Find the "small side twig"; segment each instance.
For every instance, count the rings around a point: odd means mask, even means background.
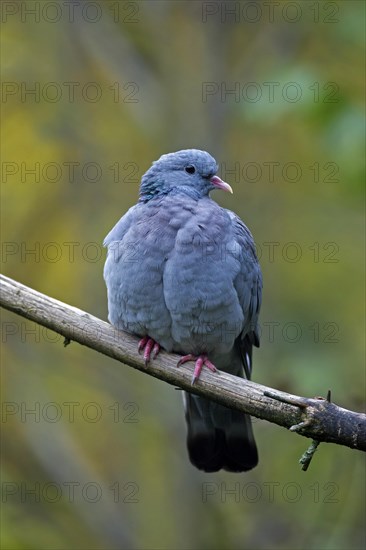
[[[284,403],[296,406],[302,408],[306,408],[308,405],[306,398],[297,397],[297,396],[286,395],[280,394],[274,391],[265,391],[264,390],[263,395]]]
[[[302,464],[302,470],[306,472],[314,455],[320,443],[320,441],[313,439],[311,444],[309,447],[303,454],[299,461],[300,464]],[[329,389],[327,393],[326,401],[331,404],[331,390]],[[319,397],[318,399],[322,399],[324,398]]]
[[[296,397],[295,399],[291,396],[283,396],[275,392],[269,391],[265,391],[264,394],[277,400],[286,403],[292,404],[302,409],[302,415],[305,415],[305,419],[299,423],[289,427],[289,430],[295,432],[299,432],[303,429],[309,427],[313,422],[313,418],[311,415],[307,416],[309,404],[306,399]],[[321,441],[313,439],[311,444],[301,457],[298,463],[302,464],[302,470],[307,471],[311,461]],[[328,390],[326,399],[327,403],[331,403],[331,390]],[[324,397],[317,397],[314,399],[324,400]]]
[[[302,470],[306,472],[314,455],[320,443],[320,441],[313,440],[310,446],[309,447],[303,454],[299,461],[299,462],[302,466]]]

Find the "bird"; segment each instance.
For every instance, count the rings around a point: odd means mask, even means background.
[[[222,371],[248,379],[252,376],[252,346],[259,347],[259,314],[262,296],[262,276],[252,235],[239,216],[215,202],[210,195],[214,189],[232,193],[232,187],[217,175],[218,166],[214,158],[205,150],[187,149],[162,155],[141,178],[138,202],[127,211],[105,238],[104,244],[108,249],[104,270],[108,301],[108,319],[113,326],[139,337],[138,351],[143,354],[146,366],[155,359],[161,349],[182,355],[177,365],[194,361],[192,384],[198,384],[202,369],[207,368],[213,372]],[[187,433],[188,456],[193,465],[204,472],[215,472],[221,469],[232,472],[246,472],[258,464],[258,452],[253,433],[250,416],[242,411],[234,410],[203,397],[184,391],[183,396]]]

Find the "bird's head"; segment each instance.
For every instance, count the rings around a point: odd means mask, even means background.
[[[140,189],[140,201],[145,202],[155,197],[170,194],[185,194],[197,200],[206,196],[214,189],[221,189],[233,193],[230,185],[220,179],[216,174],[218,167],[214,158],[208,153],[204,151],[192,149],[189,149],[163,155],[158,160],[153,163],[151,167],[142,177]]]

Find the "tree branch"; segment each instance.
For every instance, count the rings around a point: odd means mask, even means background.
[[[285,427],[317,442],[330,442],[356,449],[366,451],[366,415],[344,409],[330,402],[330,395],[325,399],[318,397],[311,399],[289,394],[242,379],[223,372],[212,373],[208,370],[203,371],[197,383],[191,386],[192,367],[186,364],[177,369],[178,356],[161,351],[158,357],[145,368],[144,361],[137,351],[137,339],[133,336],[116,329],[109,324],[85,312],[40,293],[0,274],[1,292],[0,305],[5,308],[48,328],[64,336],[67,342],[73,340],[139,370],[192,393],[214,400],[226,406],[246,412],[251,415]]]

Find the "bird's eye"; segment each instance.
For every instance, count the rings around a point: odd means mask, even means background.
[[[194,166],[193,165],[189,165],[185,167],[185,171],[190,174],[194,174],[196,170]]]

